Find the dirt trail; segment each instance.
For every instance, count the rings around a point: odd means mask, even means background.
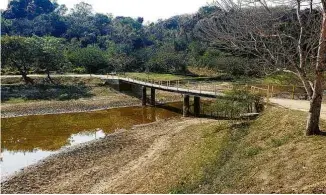
[[[309,101],[305,100],[296,100],[286,99],[270,98],[270,102],[276,104],[277,104],[283,107],[292,109],[297,110],[308,112],[309,111],[310,103]],[[322,104],[321,113],[321,118],[325,120],[326,120],[326,104]]]
[[[47,158],[42,162],[19,173],[1,184],[2,189],[2,193],[132,193],[147,192],[148,190],[144,184],[144,180],[148,180],[148,176],[156,174],[155,170],[151,170],[149,167],[156,163],[160,158],[164,158],[164,154],[170,147],[170,140],[177,134],[181,132],[186,128],[192,125],[203,123],[215,122],[215,120],[205,119],[196,119],[189,118],[185,119],[174,119],[166,121],[162,121],[148,125],[143,126],[139,126],[127,131],[123,130],[97,141],[82,145],[63,153]]]

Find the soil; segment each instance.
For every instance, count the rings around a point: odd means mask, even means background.
[[[32,115],[55,114],[62,113],[81,112],[85,112],[95,110],[99,110],[111,108],[115,107],[130,106],[141,105],[141,101],[139,99],[126,95],[116,93],[118,94],[103,98],[85,99],[74,100],[64,101],[38,101],[34,102],[12,103],[6,103],[1,105],[1,118],[5,118],[21,116]]]

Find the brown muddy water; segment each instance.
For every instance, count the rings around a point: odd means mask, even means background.
[[[154,107],[130,107],[116,108],[105,110],[80,113],[52,114],[48,115],[41,115],[6,118],[1,119],[1,178],[4,179],[15,172],[48,156],[59,152],[71,146],[101,138],[114,132],[119,129],[129,129],[134,125],[144,124],[168,118],[181,116],[181,102],[176,102]]]

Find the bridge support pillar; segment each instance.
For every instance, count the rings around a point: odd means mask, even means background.
[[[151,88],[151,102],[150,102],[152,106],[155,106],[155,88]]]
[[[189,110],[190,106],[189,101],[189,95],[183,95],[183,117],[188,117],[189,115]]]
[[[142,86],[142,106],[146,106],[146,102],[147,96],[146,91],[146,87]]]
[[[200,97],[198,96],[194,96],[194,114],[195,116],[199,116],[200,114]]]

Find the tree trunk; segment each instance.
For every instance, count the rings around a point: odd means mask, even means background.
[[[300,80],[301,80],[304,87],[307,95],[310,101],[310,99],[311,99],[313,95],[313,91],[312,87],[309,82],[307,78],[305,73],[300,70],[298,70]]]
[[[310,106],[307,123],[306,131],[306,135],[316,135],[321,133],[320,129],[319,128],[319,123],[321,107],[323,92],[322,84],[323,78],[323,72],[319,72],[316,77],[314,91],[313,95],[310,101]]]
[[[50,71],[49,70],[45,71],[47,72],[47,77],[50,82],[50,83],[54,84],[54,82],[52,78],[50,76]]]
[[[23,79],[24,79],[25,84],[32,84],[33,86],[34,82],[33,79],[32,79],[29,77],[28,77],[26,72],[24,71],[20,71]]]
[[[27,70],[26,66],[23,65],[23,67],[19,66],[19,65],[16,61],[12,60],[12,61],[14,65],[19,71],[22,76],[22,77],[24,80],[25,84],[32,84],[33,86],[34,82],[33,79],[29,78],[27,75]]]
[[[326,68],[326,0],[322,0],[323,10],[323,16],[319,45],[317,57],[316,72],[316,78],[314,84],[314,90],[312,98],[310,101],[310,106],[306,130],[306,135],[313,135],[320,134],[321,132],[319,128],[319,123],[321,107],[322,100],[323,94],[323,90],[324,72]]]

